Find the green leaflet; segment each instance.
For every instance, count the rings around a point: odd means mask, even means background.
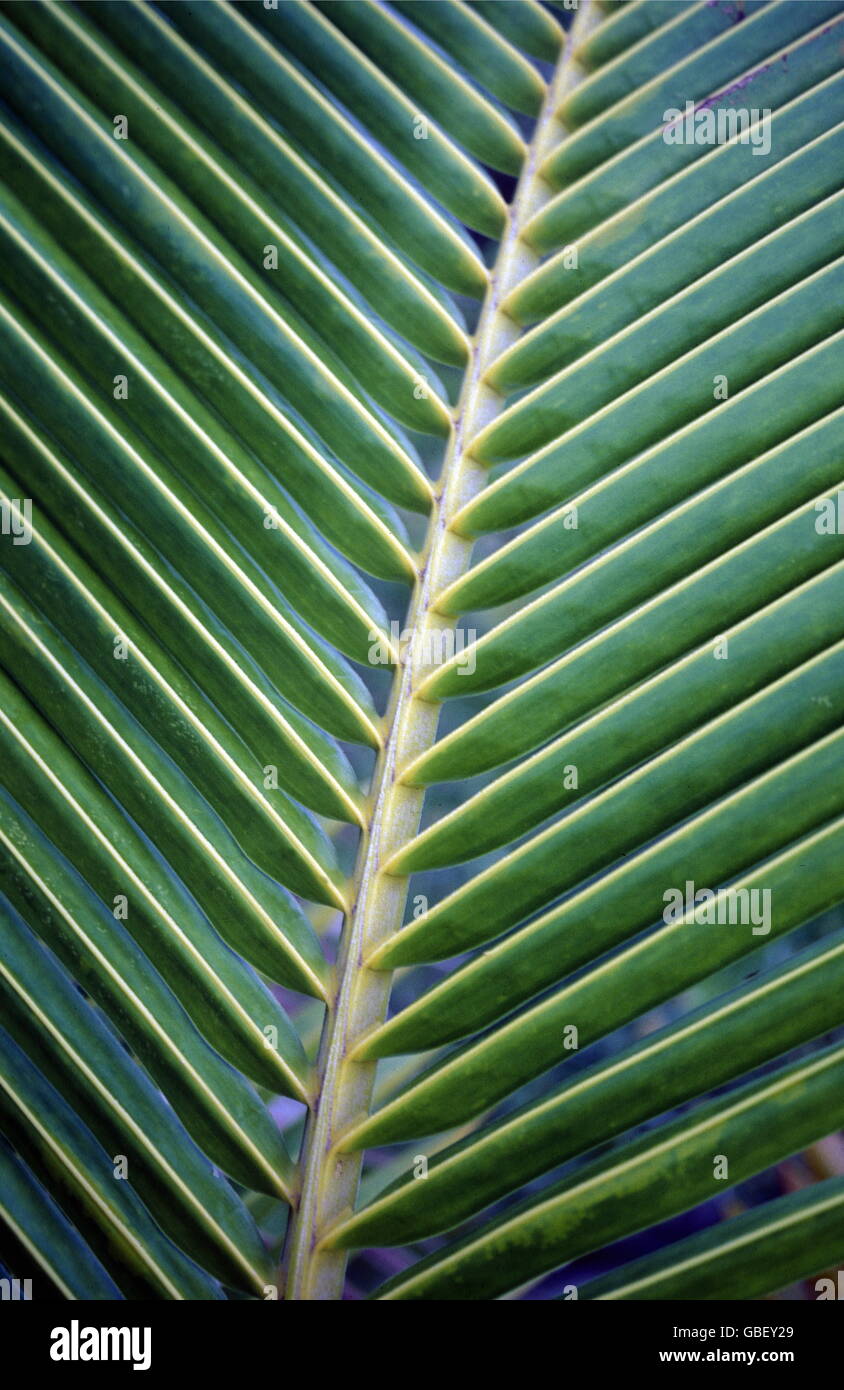
[[[542,169],[543,176],[557,188],[594,168],[663,122],[666,108],[683,109],[687,100],[698,101],[746,74],[779,49],[841,13],[841,0],[814,0],[795,6],[776,0],[762,4],[745,20],[674,63],[666,72],[652,78],[616,104],[593,112],[594,119],[589,120],[589,87],[603,84],[600,74],[577,90],[558,113],[571,127],[582,125],[549,157]],[[658,47],[660,39],[650,40],[650,47]]]
[[[838,1046],[779,1071],[758,1086],[751,1085],[701,1108],[690,1121],[685,1118],[651,1133],[512,1210],[504,1221],[479,1229],[446,1250],[427,1257],[380,1288],[376,1298],[431,1298],[447,1290],[450,1299],[491,1298],[588,1250],[695,1205],[718,1190],[712,1155],[727,1153],[733,1182],[754,1174],[829,1131],[844,1115],[841,1085],[844,1050]]]
[[[245,706],[252,712],[242,738],[263,767],[262,756],[279,741],[287,754],[281,770],[282,785],[315,808],[343,819],[359,819],[359,794],[346,758],[333,742],[279,698],[266,679],[258,680],[221,625],[191,601],[191,592],[161,571],[155,552],[95,490],[74,476],[72,469],[48,447],[26,419],[0,395],[0,413],[7,431],[7,451],[31,487],[35,483],[41,498],[49,502],[52,515],[77,522],[84,530],[80,548],[103,578],[115,578],[114,587],[150,617],[155,616],[158,634],[169,637],[169,647],[195,678],[200,673],[219,710],[228,716],[236,729]]]
[[[291,1188],[292,1171],[283,1144],[253,1089],[202,1040],[191,1021],[129,935],[115,930],[115,920],[83,880],[6,792],[2,793],[0,837],[6,893],[23,919],[54,948],[63,964],[112,1017],[169,1098],[191,1134],[220,1165],[240,1182],[287,1198]],[[289,1072],[287,1091],[304,1099],[305,1081]]]
[[[4,914],[4,959],[0,968],[0,989],[4,995],[6,1028],[75,1110],[109,1152],[124,1154],[133,1188],[174,1243],[226,1282],[260,1292],[271,1277],[271,1269],[252,1220],[231,1189],[196,1148],[143,1072],[132,1064],[116,1036],[82,1000],[72,981],[48,952],[40,946],[15,913]]]
[[[657,326],[646,320],[595,351],[608,369],[591,386],[572,395],[572,381],[580,383],[586,362],[581,362],[507,409],[472,441],[472,454],[485,465],[517,458],[551,445],[556,455],[566,447],[560,436],[581,429],[577,445],[601,450],[605,464],[622,458],[712,408],[722,399],[713,389],[725,377],[733,391],[742,389],[836,330],[839,316],[827,305],[839,294],[844,268],[840,260],[813,272],[810,261],[806,266],[806,278],[757,307],[752,297],[746,301],[740,282],[736,286],[736,320],[731,303],[720,305],[714,299],[703,313],[698,338],[694,329],[685,333],[684,298],[655,312]],[[608,423],[623,408],[628,430],[626,437],[610,443]],[[641,342],[646,336],[654,350],[654,367],[663,369],[648,377],[648,363],[642,359]],[[795,248],[798,261],[812,252],[800,237]],[[731,262],[714,276],[724,275],[732,293]],[[614,381],[616,394],[609,391],[609,381]]]
[[[507,120],[447,63],[439,60],[427,45],[416,40],[413,33],[384,9],[366,1],[360,6],[340,8],[319,3],[317,7],[349,37],[425,110],[429,111],[442,127],[479,160],[508,173],[519,173],[526,150],[523,141],[513,123]],[[409,14],[425,27],[424,16],[411,7]],[[492,87],[492,73],[485,71],[485,85]]]
[[[407,926],[386,954],[394,960],[437,959],[498,935],[590,874],[594,873],[703,806],[839,726],[844,705],[844,644],[839,644],[671,747],[625,778],[518,846]],[[413,861],[411,851],[399,854],[387,867],[390,872],[407,871]]]
[[[292,984],[302,978],[309,993],[322,972],[322,959],[312,933],[299,908],[240,852],[234,839],[180,771],[42,617],[34,612],[19,592],[4,584],[0,597],[0,617],[15,675],[38,707],[51,707],[54,700],[66,701],[63,734],[80,755],[104,776],[119,767],[121,801],[150,837],[168,847],[178,843],[181,852],[180,869],[198,900],[218,924],[232,944],[268,973]],[[329,901],[335,901],[340,889],[323,880]]]
[[[407,847],[403,863],[417,870],[463,861],[510,842],[557,810],[599,790],[613,778],[712,716],[730,707],[821,646],[844,635],[844,613],[833,593],[844,599],[844,567],[840,565],[724,634],[733,654],[714,674],[711,647],[696,651],[564,733],[531,758],[517,765],[433,824]],[[458,740],[440,758],[412,766],[407,780],[423,784],[437,776],[465,776],[476,769],[464,759],[467,748]],[[494,745],[484,744],[487,757],[494,757]]]
[[[731,251],[740,253],[757,239],[773,235],[763,252],[789,244],[778,239],[778,230],[812,240],[824,222],[802,221],[798,215],[810,209],[826,195],[838,191],[842,181],[835,153],[843,148],[844,132],[837,126],[733,193],[709,206],[670,235],[669,243],[658,256],[651,247],[629,262],[618,264],[615,255],[601,256],[599,248],[580,249],[576,274],[566,265],[566,257],[554,258],[521,285],[508,302],[508,312],[524,323],[536,323],[536,328],[497,360],[489,375],[497,389],[510,390],[541,381],[676,292],[723,263]],[[777,272],[786,284],[789,266],[780,266],[774,250]],[[690,296],[682,301],[691,315],[695,300]],[[797,226],[789,230],[788,215],[798,218]],[[610,288],[603,281],[614,274]],[[741,283],[731,277],[731,289]]]
[[[604,1062],[598,1062],[567,1084],[431,1157],[425,1187],[406,1177],[393,1184],[329,1236],[332,1244],[346,1246],[410,1243],[457,1224],[529,1180],[602,1143],[837,1026],[843,1011],[838,990],[844,968],[844,941],[839,937],[793,959],[776,971],[754,979]],[[628,978],[621,956],[613,984],[622,989]]]
[[[836,1264],[844,1230],[844,1179],[833,1178],[766,1203],[763,1208],[741,1214],[726,1226],[719,1226],[671,1246],[658,1259],[635,1260],[610,1276],[590,1281],[578,1295],[584,1299],[668,1299],[673,1300],[746,1299],[788,1286]]]
[[[78,455],[80,450],[97,486],[116,489],[118,480],[137,470],[146,485],[126,490],[121,498],[136,526],[161,548],[165,559],[181,569],[200,600],[217,610],[230,626],[234,626],[246,651],[264,667],[281,692],[304,704],[306,690],[319,720],[337,734],[377,744],[369,696],[362,682],[326,644],[314,639],[301,620],[268,583],[261,571],[244,553],[232,554],[218,525],[194,497],[179,496],[155,468],[148,445],[125,424],[119,433],[86,392],[75,373],[64,371],[51,358],[48,346],[29,330],[21,315],[11,313],[0,301],[0,321],[4,326],[3,348],[13,387],[23,394],[25,377],[53,393],[52,425],[62,445]],[[253,600],[247,625],[242,614],[246,593]]]
[[[506,39],[506,3],[485,7],[476,5],[471,8],[450,3],[432,7],[419,0],[397,0],[395,8],[431,37],[500,100],[517,110],[532,115],[538,114],[543,94],[542,84],[533,68],[519,52],[490,30],[489,24],[499,28]],[[519,7],[518,27],[521,40],[520,47],[525,47],[525,29],[530,26],[533,45],[541,44],[545,50],[540,56],[548,57],[548,49],[559,45],[561,35],[545,12],[529,4]]]
[[[166,288],[161,278],[116,228],[105,223],[79,189],[67,184],[58,165],[47,160],[16,123],[0,121],[0,168],[23,199],[37,200],[41,217],[99,284],[119,296],[121,305],[167,358],[169,367],[190,375],[192,390],[225,416],[230,434],[235,431],[253,451],[250,471],[258,488],[265,489],[274,509],[286,520],[289,507],[278,478],[339,549],[372,573],[403,581],[413,574],[413,563],[404,546],[406,536],[396,512],[354,486],[341,468],[320,452],[275,400],[257,387],[233,358]]]
[[[285,1074],[274,1049],[268,1048],[264,1028],[274,1027],[283,1054],[298,1069],[306,1064],[299,1039],[276,1000],[243,961],[223,943],[179,881],[134,828],[121,816],[99,785],[9,681],[0,676],[3,705],[0,715],[0,734],[6,787],[106,904],[123,895],[126,927],[218,1052],[256,1081],[273,1088]]]
[[[139,132],[152,157],[229,238],[248,262],[257,244],[275,246],[286,298],[297,315],[301,315],[328,343],[337,342],[337,354],[356,380],[401,422],[424,432],[448,433],[449,411],[435,393],[413,394],[417,374],[319,268],[286,229],[261,205],[259,188],[244,190],[234,168],[169,106],[161,93],[151,90],[106,41],[78,26],[62,9],[37,9],[23,19],[30,31],[65,69],[79,75],[91,97],[110,109],[119,109]],[[267,292],[292,327],[293,323],[276,296]],[[137,25],[133,29],[133,49],[137,42]]]
[[[426,1048],[484,1026],[592,959],[594,952],[609,949],[648,927],[664,909],[666,887],[694,876],[699,884],[725,883],[782,848],[787,870],[792,861],[799,863],[799,851],[788,848],[790,838],[797,839],[841,812],[843,804],[837,781],[841,774],[842,741],[837,733],[686,822],[667,835],[616,866],[595,884],[586,884],[521,929],[471,961],[387,1023],[361,1045],[360,1053],[373,1055],[410,1045]],[[811,785],[817,787],[817,801],[795,808],[794,797],[806,797]],[[607,916],[596,921],[596,900],[606,907]],[[665,937],[668,951],[674,948],[674,937]]]
[[[840,403],[833,379],[844,354],[844,339],[839,332],[723,402],[718,410],[706,412],[604,476],[586,456],[561,485],[559,468],[516,469],[501,476],[455,517],[454,528],[467,535],[511,525],[554,507],[547,518],[503,548],[506,557],[544,535],[546,528],[564,528],[568,539],[579,516],[572,514],[572,506],[587,506],[591,497],[612,495],[622,512],[639,524],[658,514],[659,508],[690,494],[686,483],[703,486],[769,449]],[[654,466],[665,457],[671,462],[671,469]],[[634,512],[629,512],[634,486],[637,498]],[[560,507],[561,492],[570,500]]]
[[[595,970],[506,1022],[503,1027],[449,1055],[343,1139],[344,1146],[395,1141],[411,1133],[434,1133],[473,1116],[568,1055],[566,1028],[573,1024],[591,1042],[664,997],[663,990],[683,987],[756,946],[760,938],[746,925],[738,932],[726,913],[727,928],[703,932],[698,922],[685,919],[630,947],[626,955]],[[806,842],[787,843],[814,821],[807,816],[801,824],[789,826],[773,842],[788,845],[761,866],[732,878],[738,866],[753,865],[753,853],[746,845],[731,858],[721,847],[718,885],[728,879],[731,890],[769,887],[778,904],[766,934],[764,919],[759,925],[763,935],[788,931],[802,920],[802,900],[820,903],[819,911],[832,904],[840,891],[840,878],[832,868],[833,857],[840,854],[840,820],[813,833]],[[494,972],[502,957],[492,960],[489,981],[477,979],[476,1013],[485,1006],[487,1022],[582,963],[582,937],[561,942],[547,931],[549,921],[540,919],[536,931],[513,943],[506,959],[514,974],[508,998]],[[657,854],[634,860],[623,887],[643,893],[628,904],[626,916],[595,934],[611,947],[631,933],[631,917],[640,931],[666,911],[667,893],[688,882],[699,883],[715,857],[705,838],[701,857],[685,861],[696,878],[681,879],[686,867],[676,861],[677,842],[668,844]],[[424,998],[405,1021],[400,1014],[358,1049],[358,1057],[433,1046],[432,1028],[426,1028]],[[561,908],[553,924],[557,928],[562,917],[580,924],[589,900],[578,894]],[[805,850],[827,877],[815,888],[803,873],[801,856]],[[533,951],[540,933],[552,941],[553,958],[538,965]],[[842,807],[822,784],[819,820]],[[607,896],[620,888],[621,872],[609,884]],[[645,973],[659,969],[661,978]],[[459,1018],[459,997],[453,1001]]]
[[[274,381],[283,362],[286,378],[294,384],[298,407],[330,449],[337,447],[352,470],[369,479],[398,502],[424,512],[429,506],[430,488],[424,476],[403,447],[337,378],[325,370],[312,350],[259,293],[255,281],[258,272],[236,268],[203,228],[188,216],[175,189],[165,190],[135,151],[130,161],[105,131],[81,99],[71,99],[42,62],[38,61],[5,29],[0,34],[0,45],[10,100],[17,106],[40,111],[40,132],[56,136],[65,162],[132,230],[143,246],[155,251],[165,270],[185,287],[237,342],[247,347],[254,361]],[[119,204],[114,197],[116,188],[123,190]]]
[[[529,751],[551,737],[591,715],[589,731],[608,727],[609,714],[593,713],[604,700],[622,694],[650,669],[646,663],[615,669],[600,662],[603,640],[599,637],[547,672],[560,703],[543,700],[544,672],[500,698],[440,740],[405,769],[402,778],[412,785],[426,785],[441,780],[472,776]],[[658,701],[668,729],[683,727],[696,716],[698,699],[703,698],[707,709],[720,708],[720,691],[753,690],[759,672],[779,672],[789,660],[783,648],[770,641],[763,654],[755,638],[755,629],[790,633],[794,657],[811,654],[830,636],[840,635],[842,619],[837,597],[844,579],[844,566],[837,564],[724,631],[728,651],[734,638],[732,665],[721,665],[713,679],[712,643],[695,648],[612,706],[623,721],[630,707],[655,709],[650,700]],[[544,768],[557,766],[567,744],[564,734],[523,767],[514,767],[499,783],[502,792],[523,776],[542,785]],[[490,807],[490,838],[496,833],[497,819],[494,810],[498,785],[469,799],[463,811],[434,824],[424,837],[429,844],[464,814],[471,818],[475,804]],[[673,699],[670,714],[660,694],[688,680],[688,705]],[[635,629],[632,619],[625,619],[606,635],[610,646]],[[531,815],[534,802],[509,810],[518,829]],[[510,706],[518,711],[518,718],[509,719]]]
[[[31,221],[12,203],[9,219],[3,216],[0,229],[5,254],[7,282],[46,334],[63,328],[79,364],[94,387],[116,382],[108,374],[117,363],[126,369],[118,414],[129,418],[139,430],[156,438],[159,454],[175,461],[176,474],[159,461],[160,474],[178,492],[180,479],[208,500],[230,538],[229,549],[253,550],[275,583],[320,633],[359,660],[369,632],[387,621],[382,607],[349,567],[338,562],[304,525],[280,490],[267,489],[234,441],[224,435],[195,399],[181,390],[178,380],[89,282],[75,283],[69,263],[54,242],[43,243]],[[45,319],[43,302],[50,302],[52,313]]]
[[[610,62],[641,41],[652,31],[680,18],[681,14],[694,4],[696,0],[649,0],[648,4],[621,7],[592,32],[590,36],[577,46],[575,55],[579,64],[588,71],[601,67]]]
[[[659,516],[659,507],[688,493],[707,471],[724,468],[730,457],[705,460],[699,472],[665,478],[664,465],[667,448],[660,449],[660,478],[651,489],[647,457],[574,498],[570,504],[547,517],[465,575],[440,601],[443,611],[461,612],[502,605],[570,572],[614,542],[631,535],[638,524],[659,517],[635,539],[637,562],[658,542],[666,552],[676,544],[687,566],[699,565],[805,501],[817,499],[835,485],[840,467],[835,460],[844,437],[844,412],[836,411],[683,503]],[[651,583],[659,577],[664,582],[683,571],[659,561],[647,566]],[[770,431],[777,427],[769,415],[765,427]],[[637,590],[648,597],[647,580]],[[667,541],[682,534],[683,541]]]
[[[666,144],[658,128],[582,178],[544,206],[525,230],[525,236],[540,253],[555,250],[594,227],[596,238],[614,238],[616,228],[633,236],[638,247],[652,244],[662,230],[670,230],[720,192],[730,191],[758,173],[748,147],[734,140],[714,148],[701,144]],[[798,149],[800,142],[828,129],[842,116],[838,21],[822,25],[788,49],[785,61],[766,62],[746,76],[741,90],[748,109],[772,111],[771,158],[774,162]],[[711,109],[716,113],[730,106],[730,91],[711,95]],[[667,228],[660,218],[651,223],[651,210],[671,207],[672,220]]]
[[[648,82],[656,70],[668,69],[735,27],[737,16],[725,6],[694,5],[690,7],[675,6],[669,22],[659,25],[656,34],[641,34],[637,43],[627,42],[627,51],[615,61],[586,77],[563,107],[566,127],[571,131],[600,117],[604,112]],[[741,20],[751,18],[767,5],[771,0],[748,0],[741,12]],[[587,68],[595,63],[594,50],[590,56],[587,42],[587,58],[580,49],[577,60]],[[654,20],[642,19],[640,25],[654,25]]]
[[[63,1098],[41,1075],[4,1030],[0,1028],[0,1109],[15,1134],[20,1125],[43,1165],[60,1187],[67,1187],[81,1207],[102,1226],[113,1250],[159,1297],[181,1299],[218,1299],[224,1297],[219,1285],[201,1271],[164,1238],[127,1182],[115,1182],[112,1161],[84,1125],[80,1124]]]
[[[134,783],[159,788],[157,795],[167,804],[166,786],[175,787],[180,776],[167,754],[131,714],[132,694],[125,705],[107,688],[105,683],[35,607],[24,600],[22,591],[5,578],[0,585],[0,620],[8,645],[8,663],[14,677],[24,683],[34,701],[44,707],[57,689],[73,692],[80,706],[68,722],[76,731],[76,738],[83,753],[96,762],[97,740],[105,729],[135,770]],[[293,888],[330,903],[342,902],[342,879],[333,857],[331,844],[315,824],[299,819],[310,843],[290,830],[282,833],[282,817],[277,817],[271,842],[263,824],[235,804],[228,816],[232,835],[244,839],[246,850],[260,863],[270,864],[272,854],[281,857],[283,879]],[[138,691],[148,702],[150,693],[133,669],[136,660],[121,631],[98,623],[102,660],[126,661],[123,678],[131,692]],[[235,777],[227,788],[220,745],[214,759],[203,759],[203,788],[222,811],[229,795],[246,794],[248,779]],[[205,823],[205,836],[194,827],[192,836],[209,844],[221,840],[213,814],[194,792],[195,813],[192,825]],[[180,732],[193,744],[195,731],[187,723]],[[147,770],[155,759],[160,764],[158,781]],[[154,723],[144,702],[144,723]],[[103,709],[111,709],[111,723],[103,715]],[[143,759],[131,749],[145,748]],[[252,801],[261,794],[253,789]],[[170,730],[173,740],[180,731]]]
[[[460,365],[466,360],[468,345],[453,303],[430,284],[408,271],[390,243],[440,285],[470,296],[483,296],[487,272],[466,234],[404,178],[394,164],[365,137],[343,109],[327,99],[318,85],[269,36],[247,23],[242,12],[220,6],[191,9],[172,5],[166,13],[175,27],[205,51],[215,70],[230,73],[268,116],[293,138],[289,144],[272,143],[285,178],[293,183],[299,196],[291,213],[318,253],[328,256],[367,297],[375,310],[435,360]],[[334,186],[296,155],[295,140],[357,201],[353,209],[337,196]],[[119,10],[99,11],[105,19],[120,22]],[[229,107],[240,119],[246,114],[241,107]],[[387,237],[372,235],[376,225]]]
[[[816,525],[822,516],[814,505],[804,505],[728,551],[651,597],[656,577],[642,572],[634,562],[639,537],[633,537],[538,599],[478,641],[472,672],[463,656],[440,667],[420,688],[428,698],[471,693],[500,685],[562,653],[572,652],[566,666],[582,660],[588,668],[593,651],[576,645],[595,634],[601,623],[616,622],[597,636],[594,647],[626,649],[621,671],[606,672],[606,684],[620,680],[624,689],[638,676],[651,672],[662,660],[680,653],[709,636],[714,644],[724,627],[838,560],[842,554],[838,530],[820,532]],[[543,700],[559,680],[562,661],[544,669],[529,688],[531,700],[541,685]],[[632,593],[619,585],[626,569],[625,582],[636,572],[645,602],[631,609]],[[662,562],[668,572],[677,556],[663,554]],[[579,601],[587,591],[590,603]]]
[[[564,40],[563,32],[551,14],[535,0],[515,3],[511,0],[476,0],[473,10],[517,47],[534,56],[552,62],[558,57]]]
[[[77,652],[176,761],[196,761],[200,769],[195,776],[198,788],[219,811],[257,863],[269,864],[277,854],[282,881],[306,887],[322,882],[326,868],[334,863],[330,843],[305,813],[286,797],[264,797],[258,773],[223,723],[122,607],[109,602],[109,595],[90,572],[73,563],[58,534],[41,521],[27,547],[5,547],[4,558],[16,584],[38,603],[42,613],[52,612],[68,643],[75,639]],[[3,498],[9,502],[8,483],[0,477]]]
[[[0,1215],[27,1251],[49,1277],[54,1287],[67,1297],[110,1302],[121,1297],[120,1291],[103,1266],[68,1220],[58,1205],[3,1139],[0,1149]]]
[[[415,139],[413,121],[415,111],[412,103],[353,46],[341,34],[335,24],[311,7],[300,6],[280,12],[257,7],[249,11],[250,20],[257,21],[310,71],[367,127],[376,132],[379,140],[436,199],[470,227],[495,237],[503,231],[506,213],[504,202],[489,177],[432,124],[425,142]]]

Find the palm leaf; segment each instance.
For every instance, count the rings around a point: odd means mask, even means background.
[[[38,3],[0,13],[0,349],[2,966],[0,1256],[66,1298],[183,1298],[342,1297],[349,1252],[403,1248],[388,1280],[376,1253],[358,1257],[351,1276],[378,1299],[494,1299],[528,1289],[590,1299],[759,1298],[844,1259],[841,1178],[833,1177],[666,1244],[659,1223],[706,1205],[844,1125],[844,926],[844,528],[842,0],[749,0],[744,6],[653,0],[552,7],[531,0],[245,4]],[[613,1243],[650,1230],[648,1253],[619,1265]],[[686,104],[723,137],[687,141]],[[280,1273],[267,1250],[287,1224]]]

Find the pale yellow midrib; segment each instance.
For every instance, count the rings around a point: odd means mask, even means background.
[[[407,881],[383,874],[379,866],[416,833],[425,791],[397,782],[397,772],[435,740],[440,707],[418,699],[414,692],[410,667],[397,670],[388,712],[389,733],[374,773],[371,817],[359,851],[353,906],[342,932],[336,1001],[326,1018],[318,1061],[320,1095],[318,1107],[309,1114],[302,1145],[302,1190],[298,1208],[291,1217],[285,1251],[286,1299],[328,1302],[342,1297],[347,1252],[321,1249],[320,1235],[355,1204],[362,1154],[338,1154],[335,1145],[340,1134],[369,1110],[377,1063],[350,1063],[346,1056],[361,1033],[386,1016],[390,974],[365,970],[359,965],[376,944],[401,928]],[[567,58],[599,19],[594,0],[585,0],[554,74],[528,150],[471,349],[453,431],[441,472],[442,491],[435,499],[426,546],[406,625],[414,633],[453,623],[433,611],[437,595],[470,565],[472,544],[448,529],[451,519],[485,483],[487,473],[468,457],[463,446],[503,408],[503,399],[482,382],[485,371],[518,334],[517,326],[499,310],[502,302],[516,284],[535,268],[539,259],[519,238],[522,229],[552,194],[536,173],[551,143],[564,134],[553,116],[566,92],[579,78]]]

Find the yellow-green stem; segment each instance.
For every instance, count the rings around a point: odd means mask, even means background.
[[[318,1061],[321,1095],[306,1125],[302,1153],[302,1194],[298,1209],[292,1216],[285,1253],[287,1299],[330,1300],[342,1297],[347,1253],[322,1249],[319,1237],[355,1204],[362,1156],[337,1152],[337,1138],[370,1110],[376,1064],[351,1062],[347,1055],[362,1036],[384,1020],[392,974],[365,968],[364,962],[378,945],[402,927],[407,881],[385,874],[380,866],[417,833],[424,791],[400,783],[400,770],[431,745],[436,735],[440,706],[423,701],[413,691],[421,672],[410,660],[397,671],[387,715],[388,736],[375,770],[371,820],[360,849],[353,906],[343,930],[338,968],[339,990],[325,1023]],[[567,59],[572,45],[586,36],[595,21],[591,0],[584,1],[552,81],[525,160],[478,324],[441,476],[442,490],[436,499],[406,627],[414,636],[409,652],[430,650],[424,634],[454,625],[436,610],[436,597],[468,568],[473,544],[449,530],[450,519],[482,488],[486,472],[467,454],[465,446],[501,408],[502,398],[483,383],[484,372],[517,335],[517,327],[499,308],[507,293],[537,265],[537,257],[520,239],[520,231],[551,194],[536,172],[543,155],[564,133],[553,115],[569,85],[578,79]]]

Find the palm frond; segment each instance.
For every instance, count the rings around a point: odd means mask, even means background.
[[[647,0],[556,9],[531,0],[245,4],[37,1],[0,14],[1,626],[3,907],[0,1245],[65,1297],[263,1298],[280,1278],[291,1300],[342,1297],[348,1251],[404,1247],[400,1271],[371,1291],[376,1299],[498,1299],[573,1264],[567,1295],[589,1299],[758,1298],[844,1257],[840,1178],[833,1177],[581,1281],[578,1260],[720,1196],[844,1124],[844,926],[844,537],[843,0],[747,0],[744,6]],[[278,1277],[254,1218],[289,1209],[282,1275]],[[270,1097],[288,1098],[283,1135]]]

